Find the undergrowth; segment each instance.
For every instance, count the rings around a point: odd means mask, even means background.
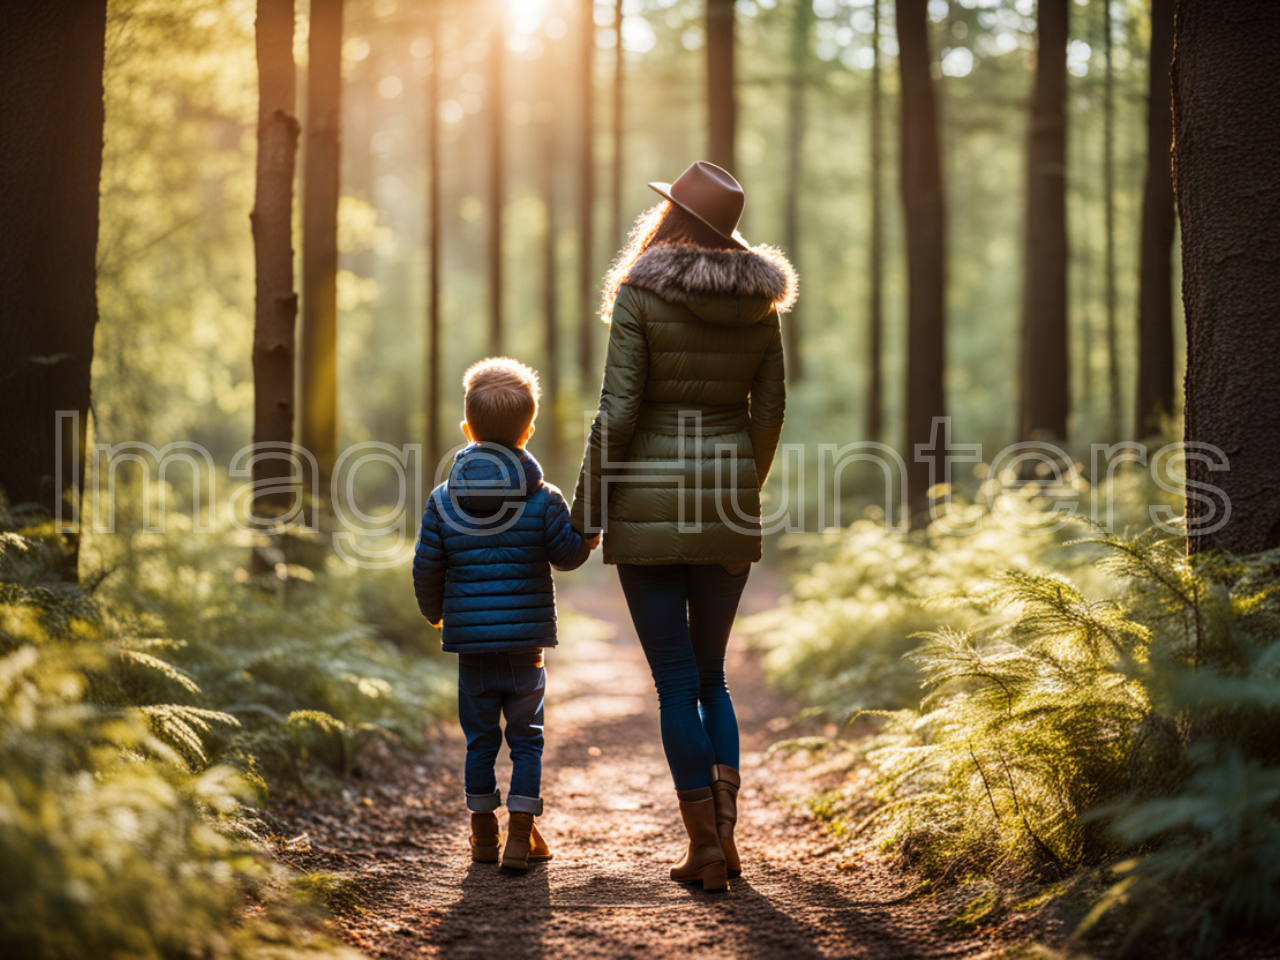
[[[66,566],[63,542],[46,521],[0,504],[0,822],[0,956],[19,958],[222,958],[356,956],[323,934],[323,909],[357,910],[344,877],[297,876],[271,857],[271,842],[252,811],[271,791],[314,788],[318,776],[357,772],[362,744],[371,737],[411,740],[445,705],[444,673],[435,661],[406,650],[365,622],[374,591],[338,570],[288,578],[294,590],[284,601],[246,586],[238,570],[249,554],[227,538],[134,535],[117,556],[94,544],[84,566],[102,570],[79,585],[58,578]]]
[[[1280,554],[1187,559],[1183,540],[1152,528],[1128,537],[1093,530],[1073,545],[1061,535],[1036,538],[994,534],[991,542],[951,543],[938,534],[900,537],[857,524],[815,549],[826,553],[797,581],[797,601],[753,628],[774,648],[770,662],[791,688],[814,691],[832,711],[877,720],[880,731],[856,744],[868,763],[853,775],[870,787],[875,806],[855,811],[834,801],[845,837],[873,837],[921,874],[931,889],[968,888],[978,891],[956,922],[991,913],[993,903],[1090,875],[1111,876],[1084,908],[1080,933],[1103,928],[1133,946],[1153,931],[1210,952],[1228,934],[1280,935],[1280,596]],[[907,680],[916,680],[926,693],[917,706],[908,707]],[[992,880],[1022,890],[1009,897],[992,895]]]
[[[203,736],[218,757],[236,766],[264,789],[306,792],[308,780],[325,773],[345,777],[357,772],[361,748],[371,740],[388,739],[411,745],[450,706],[451,678],[435,637],[418,613],[405,570],[363,571],[321,552],[313,570],[293,564],[282,584],[283,596],[251,587],[245,570],[253,540],[230,534],[192,534],[179,522],[166,534],[140,534],[95,542],[84,566],[110,571],[96,593],[123,631],[135,636],[163,637],[164,659],[190,677],[199,690],[167,689],[167,702],[216,707],[236,719],[236,727],[211,727]],[[408,633],[408,625],[384,633],[378,621],[401,623],[406,609],[418,617],[417,628],[429,638]]]

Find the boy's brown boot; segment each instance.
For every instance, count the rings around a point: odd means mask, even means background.
[[[553,855],[537,828],[534,815],[529,813],[512,812],[509,819],[507,840],[502,853],[501,863],[503,869],[523,872],[528,870],[530,862],[540,862],[552,860]]]
[[[741,782],[739,773],[736,769],[723,765],[715,765],[713,769],[713,782],[711,788],[714,798],[717,829],[726,864],[728,877],[733,878],[741,876],[741,864],[734,837],[734,833],[737,817],[737,797]]]
[[[689,847],[683,860],[671,869],[671,879],[683,883],[701,883],[705,891],[720,891],[729,888],[725,859],[717,830],[715,801],[710,787],[704,787],[697,790],[678,791],[680,811],[689,840]]]
[[[497,817],[493,812],[471,813],[471,836],[470,840],[472,861],[484,863],[496,863],[499,859],[500,832]]]

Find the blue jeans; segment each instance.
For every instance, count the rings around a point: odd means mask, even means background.
[[[737,721],[725,678],[724,664],[729,635],[750,568],[734,575],[720,565],[644,565],[618,564],[619,577],[636,630],[653,675],[659,699],[661,738],[676,790],[691,790],[710,786],[715,763],[738,768],[739,748]]]
[[[495,762],[503,738],[499,716],[506,715],[506,736],[513,767],[507,806],[510,812],[541,814],[540,783],[544,733],[544,700],[546,677],[541,650],[515,653],[459,654],[458,717],[466,738],[465,788],[467,808],[474,812],[494,811],[502,801],[496,785]]]

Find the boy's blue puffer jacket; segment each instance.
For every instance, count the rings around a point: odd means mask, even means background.
[[[470,445],[456,455],[448,480],[433,491],[425,509],[413,567],[415,591],[421,612],[433,625],[442,622],[443,649],[448,652],[509,652],[556,646],[556,609],[551,567],[567,571],[583,564],[590,552],[581,535],[571,527],[565,499],[557,488],[543,482],[542,470],[534,458],[523,450],[485,442]]]

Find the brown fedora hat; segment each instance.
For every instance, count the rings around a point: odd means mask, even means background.
[[[707,226],[720,236],[748,250],[750,246],[736,230],[744,207],[744,192],[737,180],[723,168],[707,162],[698,161],[689,166],[674,183],[650,182],[648,186]]]

